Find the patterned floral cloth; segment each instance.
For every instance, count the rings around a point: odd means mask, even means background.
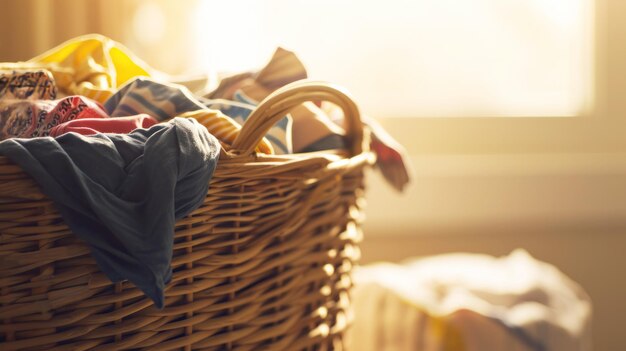
[[[55,99],[57,95],[57,89],[52,75],[48,70],[40,70],[27,71],[11,70],[0,70],[0,99],[9,99],[48,100]]]

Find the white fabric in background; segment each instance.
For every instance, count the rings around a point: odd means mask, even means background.
[[[401,265],[382,263],[361,267],[355,273],[355,289],[353,294],[354,320],[348,339],[352,350],[380,350],[513,351],[591,351],[591,301],[583,289],[553,266],[534,259],[525,250],[516,250],[507,256],[499,258],[476,254],[448,254],[414,260]]]

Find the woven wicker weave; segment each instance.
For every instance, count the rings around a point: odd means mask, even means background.
[[[108,350],[129,349],[167,350],[181,349],[232,350],[313,350],[342,349],[341,335],[347,324],[351,267],[358,254],[360,211],[363,192],[363,170],[371,161],[370,153],[363,149],[363,130],[355,104],[340,90],[324,83],[296,82],[279,90],[264,100],[252,114],[231,149],[222,153],[205,201],[201,207],[177,223],[172,264],[175,274],[166,291],[165,309],[159,310],[130,282],[112,283],[99,271],[86,245],[72,234],[48,198],[41,194],[35,182],[4,157],[0,157],[0,349]],[[341,106],[349,123],[350,150],[276,156],[254,154],[254,147],[272,125],[293,107],[310,100],[326,100]]]

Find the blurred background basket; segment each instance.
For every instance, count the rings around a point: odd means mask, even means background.
[[[372,161],[357,106],[342,90],[325,83],[300,81],[286,86],[266,98],[251,115],[231,148],[223,151],[203,205],[187,217],[177,222],[172,264],[174,276],[165,293],[165,307],[161,311],[130,282],[112,283],[99,270],[86,244],[73,235],[49,199],[41,193],[36,183],[6,158],[0,156],[0,349],[5,350],[29,349],[80,350],[144,349],[155,350],[199,349],[214,350],[339,350],[343,348],[342,335],[349,323],[350,271],[359,254],[361,212],[364,188],[363,171]],[[346,119],[348,149],[276,156],[254,153],[255,147],[270,127],[293,108],[304,102],[327,100],[342,108]]]

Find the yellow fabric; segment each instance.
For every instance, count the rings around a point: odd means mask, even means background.
[[[453,325],[447,320],[448,316],[437,316],[429,313],[426,309],[412,301],[398,294],[398,299],[404,304],[407,311],[412,310],[422,315],[428,325],[426,329],[429,334],[431,342],[440,346],[440,351],[466,351],[466,348],[463,336],[460,330]]]
[[[131,54],[125,47],[111,39],[101,35],[92,34],[78,37],[70,40],[33,58],[26,62],[26,66],[32,68],[42,68],[51,71],[56,81],[57,86],[65,95],[82,95],[103,103],[122,85],[130,79],[139,76],[153,76],[153,70],[146,64]]]
[[[429,316],[429,321],[430,319],[432,329],[431,330],[436,340],[438,340],[442,351],[465,351],[466,349],[464,345],[463,338],[461,332],[443,318],[439,317]]]
[[[209,132],[223,142],[229,145],[232,145],[241,128],[235,121],[218,110],[206,109],[202,109],[200,110],[192,111],[181,114],[180,117],[189,118],[193,118],[206,127]],[[274,154],[274,151],[271,145],[267,139],[263,138],[257,147],[255,151],[267,154]]]

